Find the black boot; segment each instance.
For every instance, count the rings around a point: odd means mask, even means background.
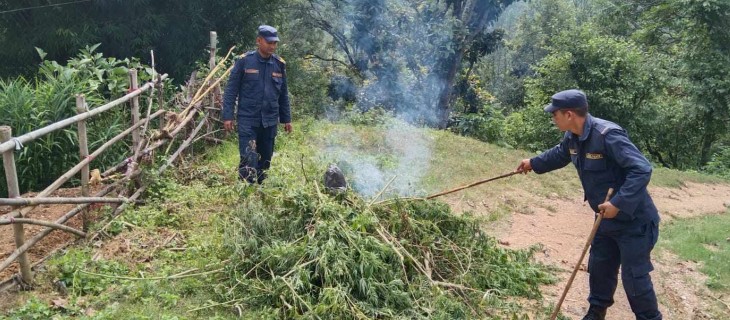
[[[583,318],[583,320],[605,320],[606,312],[606,308],[600,307],[595,305],[591,305],[588,310],[586,314]]]

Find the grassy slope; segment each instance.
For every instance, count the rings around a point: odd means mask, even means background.
[[[47,307],[47,301],[57,297],[49,284],[53,279],[66,278],[88,285],[89,294],[80,299],[70,299],[67,310],[59,313],[82,318],[111,319],[120,317],[142,319],[177,319],[204,317],[218,319],[234,318],[230,309],[212,307],[195,314],[188,310],[206,306],[216,295],[215,274],[173,280],[145,281],[105,279],[83,273],[78,270],[138,277],[167,276],[198,267],[198,272],[217,269],[216,263],[227,258],[218,256],[222,234],[221,216],[227,214],[238,200],[254,190],[235,181],[234,169],[238,161],[236,143],[227,143],[212,151],[194,166],[176,174],[177,181],[165,180],[154,188],[147,206],[125,214],[115,228],[131,241],[131,251],[90,261],[95,250],[82,248],[72,249],[70,254],[55,258],[48,265],[48,270],[39,276],[41,286],[36,292],[23,294],[22,301],[40,293],[41,300],[32,301],[11,315],[21,318],[29,318],[33,315],[60,314]],[[319,122],[297,123],[295,134],[279,136],[270,181],[294,184],[304,178],[302,166],[319,168],[318,175],[307,179],[319,179],[328,162],[337,162],[343,148],[361,158],[368,154],[378,154],[372,160],[386,172],[397,171],[399,158],[404,155],[397,142],[408,145],[412,141],[402,138],[417,135],[429,145],[429,163],[406,163],[410,167],[417,167],[428,172],[413,189],[415,194],[425,195],[510,172],[523,157],[531,157],[530,153],[502,148],[445,132],[426,129],[406,132],[401,138],[388,141],[385,127],[348,126]],[[570,167],[547,175],[515,176],[463,191],[463,197],[474,201],[497,198],[506,191],[528,192],[542,196],[556,194],[562,197],[582,197],[582,192],[574,170]],[[682,181],[714,182],[719,180],[700,175],[669,170],[656,170],[652,183],[664,186],[680,185]],[[155,247],[155,245],[167,247],[185,247],[186,251],[174,251]],[[175,232],[181,233],[168,244],[163,242]],[[95,316],[83,316],[86,310],[95,310]],[[522,205],[519,201],[512,208]]]

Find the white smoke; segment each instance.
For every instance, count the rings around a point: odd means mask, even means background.
[[[371,146],[360,148],[347,142],[351,139],[331,139],[329,145],[325,148],[327,160],[337,163],[345,174],[348,182],[354,191],[364,197],[370,198],[384,190],[383,195],[390,196],[412,196],[420,193],[420,184],[422,179],[429,170],[431,155],[431,139],[425,132],[402,121],[394,120],[384,127],[384,145],[377,146],[377,151],[368,150]],[[347,130],[338,132],[338,136],[356,137],[357,133],[353,131]]]

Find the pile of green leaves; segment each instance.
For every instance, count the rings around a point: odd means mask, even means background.
[[[284,186],[268,188],[265,193],[253,190],[236,210],[226,228],[225,252],[230,259],[225,280],[217,288],[222,300],[238,309],[246,318],[314,318],[337,319],[370,318],[446,319],[463,318],[502,318],[519,315],[519,306],[508,298],[518,296],[533,298],[540,297],[538,285],[552,281],[544,267],[530,261],[533,250],[511,250],[499,247],[480,227],[479,220],[469,215],[455,216],[446,204],[435,201],[409,200],[392,200],[374,204],[349,193],[332,196],[321,193],[317,186],[287,190]]]

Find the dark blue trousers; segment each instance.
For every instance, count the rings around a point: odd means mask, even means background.
[[[261,183],[266,177],[265,171],[270,168],[271,160],[273,153],[277,129],[276,125],[268,127],[255,127],[238,125],[239,148],[240,160],[238,168],[239,179],[247,181],[250,183]]]
[[[596,234],[592,244],[589,259],[589,272],[590,294],[588,300],[590,304],[608,308],[614,303],[613,296],[616,289],[619,267],[621,268],[621,279],[632,310],[636,316],[636,320],[660,320],[662,316],[658,309],[657,299],[649,273],[654,269],[650,259],[650,254],[658,238],[658,222],[649,222],[643,225],[613,232]]]

